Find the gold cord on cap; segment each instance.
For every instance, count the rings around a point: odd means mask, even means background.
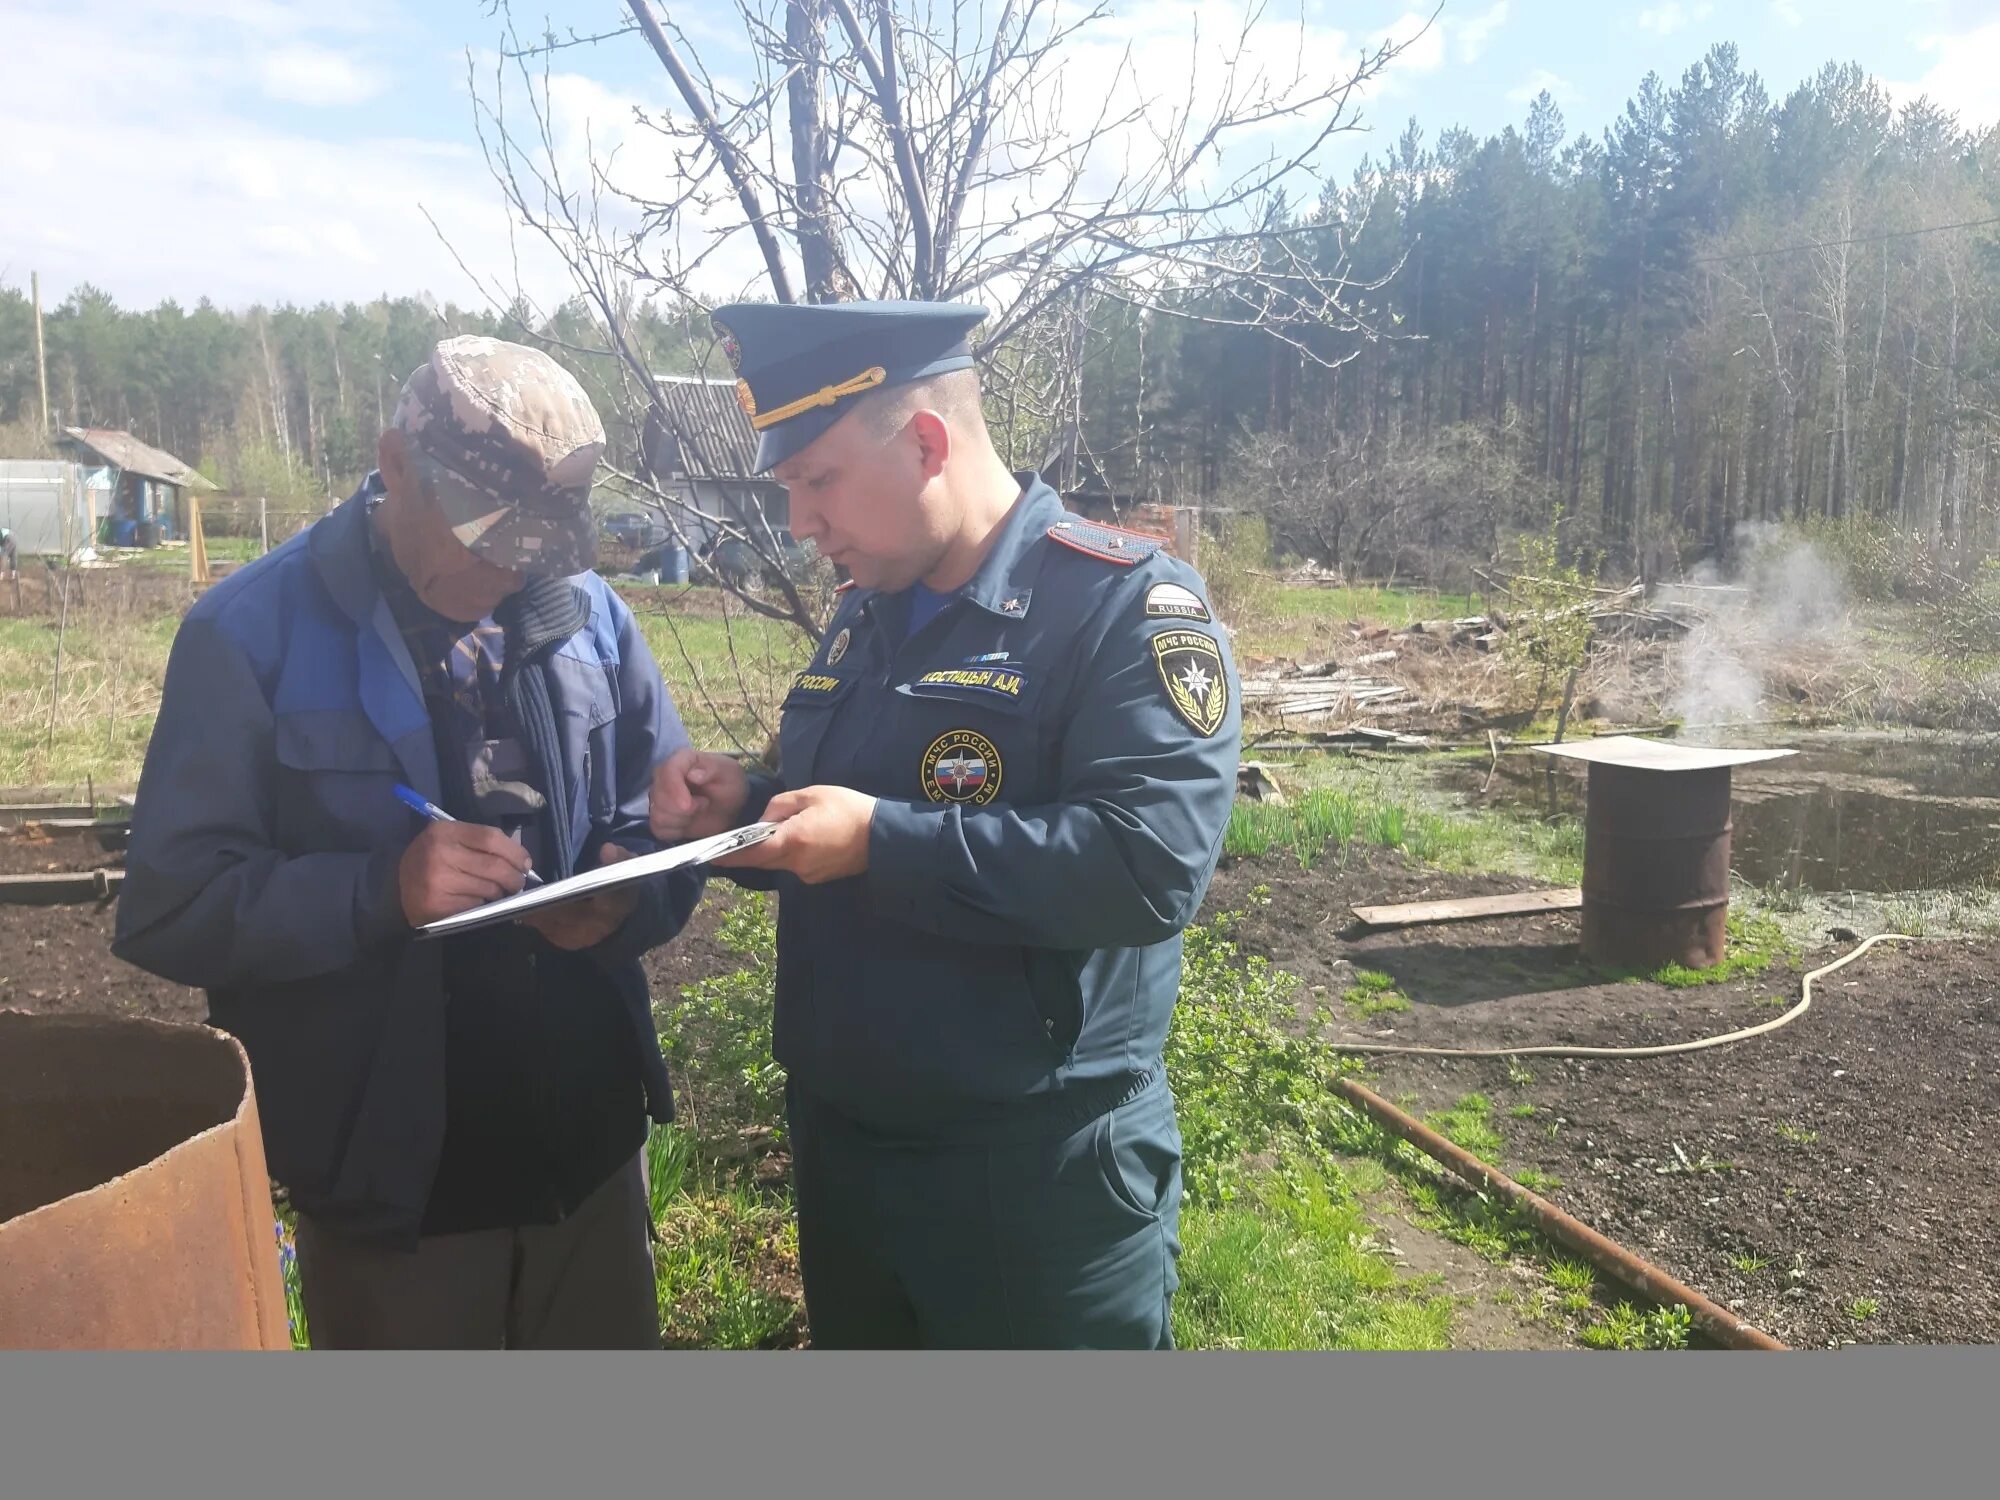
[[[840,384],[823,387],[815,393],[769,411],[751,414],[751,424],[754,430],[762,431],[778,423],[819,407],[833,405],[843,397],[863,393],[886,382],[886,370],[882,367],[871,368]]]

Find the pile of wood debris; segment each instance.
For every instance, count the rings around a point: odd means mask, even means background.
[[[1352,630],[1353,653],[1317,663],[1284,661],[1247,664],[1241,684],[1246,712],[1268,722],[1275,718],[1279,731],[1338,731],[1346,737],[1369,731],[1402,747],[1421,742],[1382,727],[1385,721],[1416,721],[1455,702],[1478,719],[1487,711],[1446,691],[1441,697],[1438,668],[1450,660],[1471,661],[1460,653],[1497,654],[1525,617],[1496,611],[1460,618],[1419,621],[1400,628],[1355,626]],[[1587,605],[1599,641],[1655,641],[1684,635],[1704,612],[1702,603],[1681,599],[1650,601],[1637,583],[1624,589],[1598,589]],[[1465,672],[1452,673],[1460,692],[1474,685]]]

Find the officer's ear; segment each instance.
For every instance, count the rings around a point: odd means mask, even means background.
[[[922,477],[927,481],[938,477],[946,467],[951,452],[952,436],[948,422],[938,411],[920,408],[911,418],[909,429],[917,446]]]

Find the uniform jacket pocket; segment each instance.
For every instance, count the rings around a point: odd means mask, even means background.
[[[856,680],[855,676],[810,671],[799,673],[781,706],[780,741],[780,771],[788,788],[794,789],[811,784],[813,767],[821,744],[832,721],[835,707],[850,695]]]

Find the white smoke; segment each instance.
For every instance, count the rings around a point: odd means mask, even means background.
[[[1780,527],[1752,523],[1738,529],[1735,565],[1729,574],[1709,562],[1698,566],[1690,580],[1697,588],[1661,590],[1663,598],[1696,606],[1703,614],[1683,642],[1680,664],[1681,687],[1671,711],[1688,725],[1722,724],[1767,718],[1770,708],[1770,674],[1785,652],[1836,646],[1850,629],[1842,576],[1809,543]]]

